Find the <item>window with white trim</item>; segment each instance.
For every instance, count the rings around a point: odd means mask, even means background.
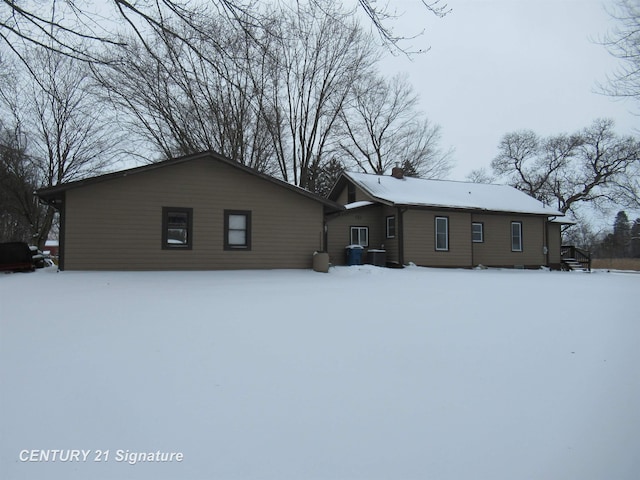
[[[350,241],[351,245],[359,245],[364,247],[368,247],[369,243],[368,238],[368,227],[356,226],[352,226],[350,230]]]
[[[387,217],[386,218],[386,238],[395,238],[396,226],[396,217],[394,216],[389,216]]]
[[[511,222],[511,243],[512,247],[511,248],[513,252],[522,252],[523,248],[522,233],[522,222],[516,221],[518,222]]]
[[[448,226],[448,217],[435,217],[435,249],[438,251],[449,251]]]
[[[483,228],[483,223],[479,222],[475,222],[473,223],[472,224],[472,242],[475,243],[483,243],[484,241]]]

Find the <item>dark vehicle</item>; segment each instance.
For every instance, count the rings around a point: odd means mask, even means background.
[[[10,242],[8,243],[0,243],[0,271],[33,271],[35,268],[32,256],[32,251],[26,243],[22,242]]]

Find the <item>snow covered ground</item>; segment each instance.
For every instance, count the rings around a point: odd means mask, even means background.
[[[112,273],[43,271],[0,276],[0,479],[193,479],[428,479],[445,480],[640,479],[640,274],[599,272],[587,274],[533,271],[405,269],[391,270],[365,266],[334,268],[328,275],[309,271]],[[158,454],[175,454],[171,461],[158,461]]]

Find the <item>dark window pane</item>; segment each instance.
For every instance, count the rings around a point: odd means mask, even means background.
[[[163,210],[164,219],[163,232],[163,245],[165,248],[178,247],[191,247],[191,239],[189,238],[191,234],[190,226],[191,214],[191,209],[175,209],[164,207]]]

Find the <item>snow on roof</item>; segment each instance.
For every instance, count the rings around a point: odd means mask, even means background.
[[[576,225],[577,221],[573,219],[566,217],[559,217],[561,218],[556,217],[556,218],[551,219],[551,223],[555,223],[565,225]]]
[[[380,175],[349,172],[345,172],[346,176],[371,196],[385,203],[397,205],[411,205],[463,209],[563,216],[563,214],[528,195],[510,186],[505,185],[485,184],[454,181],[432,180],[409,177],[398,179],[389,175]]]
[[[360,208],[366,206],[373,205],[374,203],[375,202],[367,201],[356,201],[358,202],[354,202],[344,205],[345,209],[351,209]]]

